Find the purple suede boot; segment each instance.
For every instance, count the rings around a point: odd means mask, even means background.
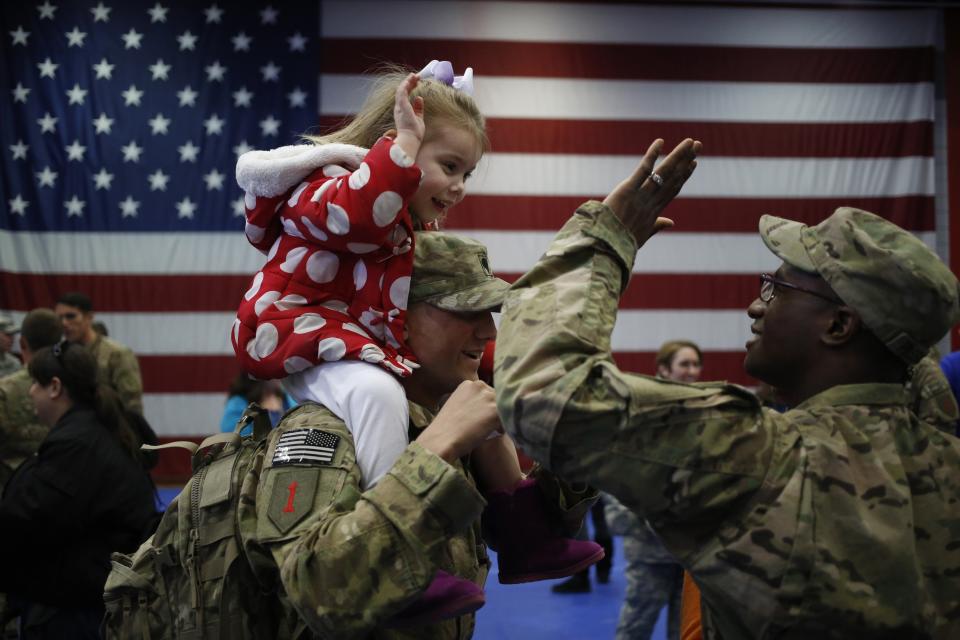
[[[519,482],[512,490],[501,490],[492,492],[487,496],[488,504],[484,515],[491,534],[494,549],[498,552],[499,582],[503,584],[512,584],[560,578],[572,575],[596,563],[604,557],[604,549],[594,542],[562,537],[559,532],[559,523],[552,522],[543,495],[537,486],[536,480],[528,478]]]
[[[387,622],[387,627],[398,628],[426,625],[472,613],[485,605],[485,596],[483,590],[471,581],[450,574],[439,569],[431,582],[418,599]]]

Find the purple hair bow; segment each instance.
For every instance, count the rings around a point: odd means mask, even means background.
[[[473,71],[471,67],[468,67],[463,76],[454,76],[452,63],[448,61],[431,60],[418,74],[421,79],[427,79],[432,78],[436,80],[472,96],[474,92],[473,79]]]

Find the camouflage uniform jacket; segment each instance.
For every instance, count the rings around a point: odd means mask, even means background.
[[[960,414],[956,399],[939,363],[939,356],[935,348],[918,363],[912,367],[911,376],[908,385],[908,403],[914,413],[922,420],[939,428],[947,433],[954,434]]]
[[[15,356],[7,352],[0,353],[0,378],[11,374],[19,370],[23,366],[20,360]]]
[[[18,371],[0,379],[0,493],[10,474],[29,457],[36,453],[49,430],[45,425],[40,424],[35,412],[33,403],[28,393],[32,380],[24,366]]]
[[[720,383],[687,385],[621,372],[612,361],[610,339],[619,299],[631,271],[637,247],[631,235],[604,205],[593,201],[579,208],[535,267],[516,282],[503,307],[495,367],[499,409],[506,428],[524,450],[570,480],[582,480],[612,494],[651,523],[666,545],[693,575],[701,590],[705,638],[959,638],[960,632],[960,444],[957,439],[921,421],[907,408],[905,388],[896,384],[862,384],[833,387],[783,415],[761,407],[754,396],[738,386]]]
[[[417,599],[439,568],[483,586],[491,563],[481,536],[480,519],[485,503],[467,469],[459,460],[451,465],[413,441],[434,417],[421,406],[410,403],[410,444],[392,468],[374,487],[362,493],[353,440],[344,423],[322,406],[308,403],[293,409],[271,433],[260,459],[255,462],[244,486],[239,519],[247,555],[262,586],[280,596],[283,622],[277,637],[301,637],[304,627],[321,638],[434,639],[464,639],[472,637],[475,623],[473,614],[428,626],[403,629],[384,629],[383,623]],[[306,429],[318,430],[335,452],[330,463],[306,466],[285,463],[281,439],[289,432]],[[565,512],[582,518],[597,493],[581,494],[569,490],[558,499],[572,507]],[[541,482],[549,492],[551,474],[543,471]]]
[[[633,538],[634,549],[638,550],[643,562],[647,564],[676,564],[676,560],[664,546],[658,537],[645,520],[639,517],[609,493],[603,496],[605,517],[611,534]]]
[[[109,338],[98,335],[87,347],[94,355],[104,382],[113,388],[119,395],[124,405],[128,410],[143,414],[143,385],[138,361],[132,350],[118,342]]]

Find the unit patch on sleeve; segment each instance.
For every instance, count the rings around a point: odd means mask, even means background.
[[[293,465],[323,465],[330,464],[333,458],[341,436],[315,429],[295,429],[283,433],[277,442],[272,460],[272,466]]]

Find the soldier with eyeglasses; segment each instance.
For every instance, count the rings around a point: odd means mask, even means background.
[[[603,201],[581,205],[534,268],[514,285],[503,306],[495,369],[498,407],[506,429],[524,451],[570,481],[584,481],[610,493],[649,522],[700,587],[704,638],[960,639],[960,440],[912,412],[906,384],[912,369],[960,318],[957,278],[918,238],[877,215],[843,206],[814,227],[768,215],[759,220],[760,238],[783,263],[774,273],[761,276],[760,294],[747,308],[751,331],[744,364],[746,373],[775,387],[791,409],[782,414],[762,407],[754,395],[736,385],[721,383],[682,384],[621,372],[612,359],[610,338],[620,297],[628,281],[638,247],[673,222],[659,216],[695,168],[700,144],[686,139],[652,172],[663,141],[653,144],[637,170]]]

